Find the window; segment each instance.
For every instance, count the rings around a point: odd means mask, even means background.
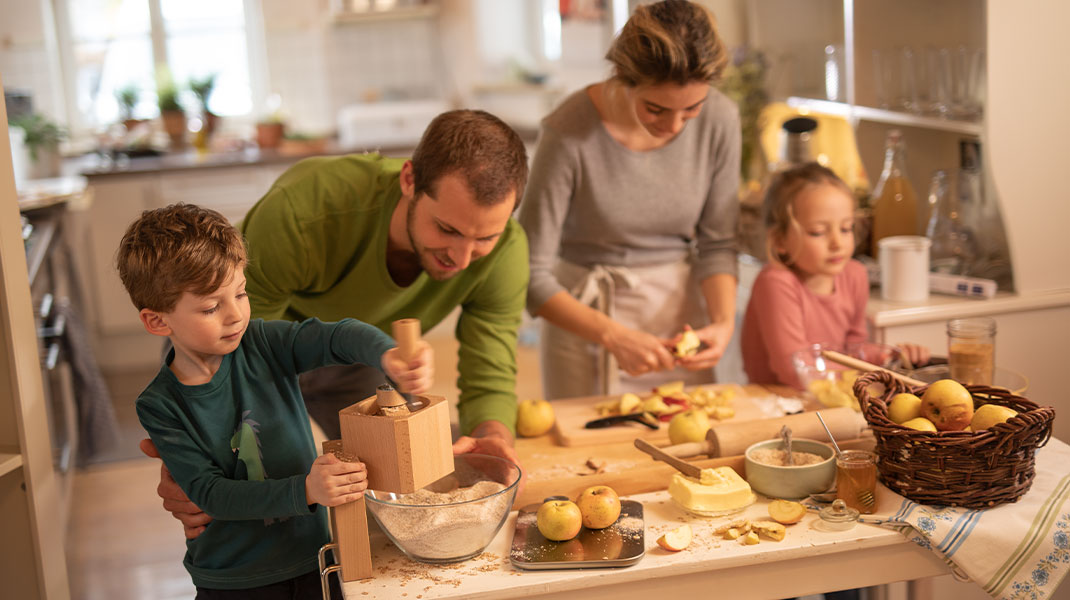
[[[257,2],[250,0],[63,0],[66,11],[56,16],[67,21],[57,29],[68,32],[69,41],[65,58],[67,85],[73,92],[71,124],[75,131],[98,131],[122,119],[116,92],[134,86],[138,93],[132,116],[136,118],[154,118],[158,113],[156,98],[157,82],[172,81],[179,91],[179,101],[187,112],[196,113],[201,110],[198,100],[189,88],[190,79],[201,79],[214,74],[216,83],[209,100],[209,111],[222,116],[250,115],[253,109],[249,40],[250,23],[258,16],[249,13],[259,10]]]

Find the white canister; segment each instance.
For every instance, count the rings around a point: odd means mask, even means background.
[[[930,239],[922,236],[893,236],[879,240],[879,257],[882,298],[889,301],[904,302],[924,301],[929,295]]]

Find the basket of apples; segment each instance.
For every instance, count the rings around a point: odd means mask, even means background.
[[[963,385],[953,379],[945,379],[920,387],[911,387],[886,372],[876,371],[861,375],[854,384],[853,392],[875,437],[879,476],[887,487],[913,501],[923,504],[981,509],[1016,501],[1027,492],[1035,476],[1035,451],[1050,439],[1055,411],[1001,388],[979,385]]]

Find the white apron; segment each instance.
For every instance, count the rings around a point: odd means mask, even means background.
[[[555,277],[580,302],[608,315],[612,319],[628,327],[667,339],[682,331],[686,323],[696,330],[709,322],[698,282],[693,280],[690,262],[685,259],[678,262],[640,267],[597,266],[590,268],[561,260],[555,268]],[[629,392],[648,395],[653,387],[670,381],[683,380],[688,386],[714,382],[713,368],[694,371],[681,368],[632,376],[620,369],[614,356],[603,347],[557,327],[544,320],[541,335],[541,369],[545,399],[553,399],[599,395],[614,395]]]

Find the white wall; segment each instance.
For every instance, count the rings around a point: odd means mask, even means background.
[[[1070,288],[1070,187],[1067,183],[1067,144],[1070,139],[1070,112],[1066,109],[1070,94],[1070,40],[1065,31],[1070,19],[1070,4],[1064,0],[1034,0],[1026,5],[1002,0],[988,0],[988,15],[987,166],[992,175],[1001,204],[1010,243],[1016,288],[1022,292]]]

